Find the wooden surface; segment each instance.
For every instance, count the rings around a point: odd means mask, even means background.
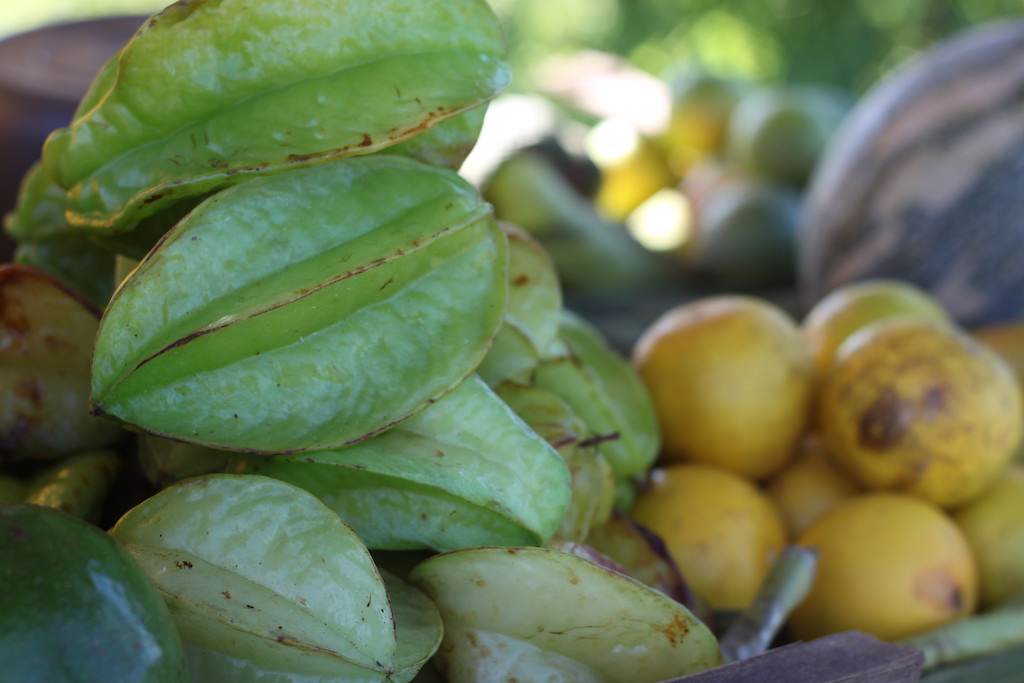
[[[915,648],[893,645],[861,632],[845,632],[806,642],[792,643],[746,659],[699,673],[672,679],[663,683],[907,683],[920,680],[923,654]]]

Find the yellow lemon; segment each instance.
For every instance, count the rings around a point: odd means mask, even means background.
[[[652,471],[648,488],[641,490],[632,511],[634,520],[659,535],[692,590],[713,609],[743,609],[750,603],[769,569],[788,541],[783,520],[774,503],[749,480],[716,467],[693,463],[671,465]]]
[[[846,630],[861,630],[884,640],[895,640],[935,627],[971,613],[976,606],[978,581],[971,549],[963,533],[948,515],[938,507],[911,495],[895,493],[868,493],[846,500],[825,513],[797,540],[798,544],[818,551],[818,565],[814,583],[806,598],[792,613],[789,622],[791,635],[798,639],[811,639]]]
[[[808,312],[801,324],[801,331],[814,359],[816,368],[823,375],[841,343],[853,333],[871,323],[890,317],[908,315],[943,321],[951,321],[949,313],[931,294],[911,283],[895,279],[880,278],[850,283],[839,287],[818,301]]]
[[[708,74],[699,74],[677,80],[672,86],[670,116],[662,138],[662,144],[671,167],[679,177],[685,177],[695,165],[720,155],[724,148],[726,131],[731,112],[747,87],[737,81],[721,78]]]
[[[818,402],[820,427],[829,452],[841,467],[870,489],[912,492],[946,508],[969,502],[997,479],[1012,459],[1022,430],[1021,394],[1014,374],[1002,360],[957,328],[930,320],[902,318],[871,324],[853,335],[841,346],[822,383]]]
[[[864,491],[861,485],[835,466],[825,451],[823,443],[818,435],[810,435],[803,440],[795,459],[766,483],[764,489],[779,507],[791,536],[795,537],[807,529],[818,517],[838,503]]]
[[[601,178],[593,201],[597,209],[605,216],[616,221],[626,220],[629,214],[659,190],[675,186],[678,180],[654,140],[626,121],[618,119],[605,119],[590,130],[587,136],[587,146],[589,155],[599,168]]]
[[[1024,589],[1024,467],[1014,466],[1007,470],[1001,478],[978,498],[954,512],[954,519],[964,532],[972,547],[978,563],[981,607],[987,609],[1008,598]]]
[[[647,328],[634,346],[631,360],[652,394],[662,433],[664,458],[671,461],[690,460],[713,464],[751,478],[764,478],[779,470],[787,462],[807,424],[813,381],[811,360],[794,320],[777,305],[755,297],[722,295],[697,300],[671,309]]]

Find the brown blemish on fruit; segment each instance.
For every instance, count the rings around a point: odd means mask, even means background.
[[[0,287],[0,324],[2,324],[5,335],[11,338],[19,340],[29,337],[33,329],[28,316],[22,314],[18,307],[9,305],[11,302],[8,297],[4,295],[4,290]],[[12,280],[9,279],[2,284],[8,285]]]
[[[883,389],[875,400],[861,415],[858,432],[859,443],[863,447],[874,450],[887,450],[898,444],[906,432],[910,422],[910,411],[897,393],[890,389]]]
[[[0,463],[16,458],[18,452],[34,431],[38,431],[38,420],[37,416],[44,410],[41,381],[37,376],[27,376],[21,378],[15,383],[12,393],[16,396],[24,398],[31,405],[28,412],[19,412],[12,415],[5,421],[9,427],[0,436]]]
[[[916,598],[938,612],[944,614],[955,614],[960,612],[964,605],[960,589],[955,577],[951,575],[948,569],[941,567],[925,569],[916,576],[913,585],[913,593]]]
[[[690,631],[690,626],[683,617],[676,615],[673,620],[662,629],[662,633],[673,646],[678,644],[684,640]]]
[[[142,203],[143,205],[152,203],[163,199],[173,194],[169,189],[164,191],[158,192],[151,194],[144,198]]]
[[[44,386],[41,378],[35,375],[29,375],[21,378],[16,382],[12,393],[19,398],[24,399],[31,407],[33,411],[44,407]]]

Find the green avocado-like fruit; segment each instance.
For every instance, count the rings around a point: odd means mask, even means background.
[[[102,529],[58,509],[25,503],[0,503],[0,667],[4,682],[17,683],[32,681],[166,683],[188,681],[180,638],[164,602],[130,554]]]

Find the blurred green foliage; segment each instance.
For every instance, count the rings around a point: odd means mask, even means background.
[[[764,82],[807,82],[837,85],[860,94],[884,72],[933,43],[969,25],[1024,14],[1024,0],[489,0],[506,27],[518,91],[531,89],[533,68],[547,57],[591,48],[625,56],[632,64],[656,76],[671,79],[676,73],[708,72],[724,76]],[[0,35],[31,29],[39,25],[116,13],[151,13],[171,0],[0,0]]]
[[[1023,14],[1024,0],[557,0],[490,0],[507,28],[518,89],[529,90],[531,70],[546,57],[591,48],[625,56],[632,64],[656,76],[670,80],[677,74],[701,71],[734,78],[765,82],[795,82],[832,84],[860,94],[888,70],[932,44],[968,26]]]

